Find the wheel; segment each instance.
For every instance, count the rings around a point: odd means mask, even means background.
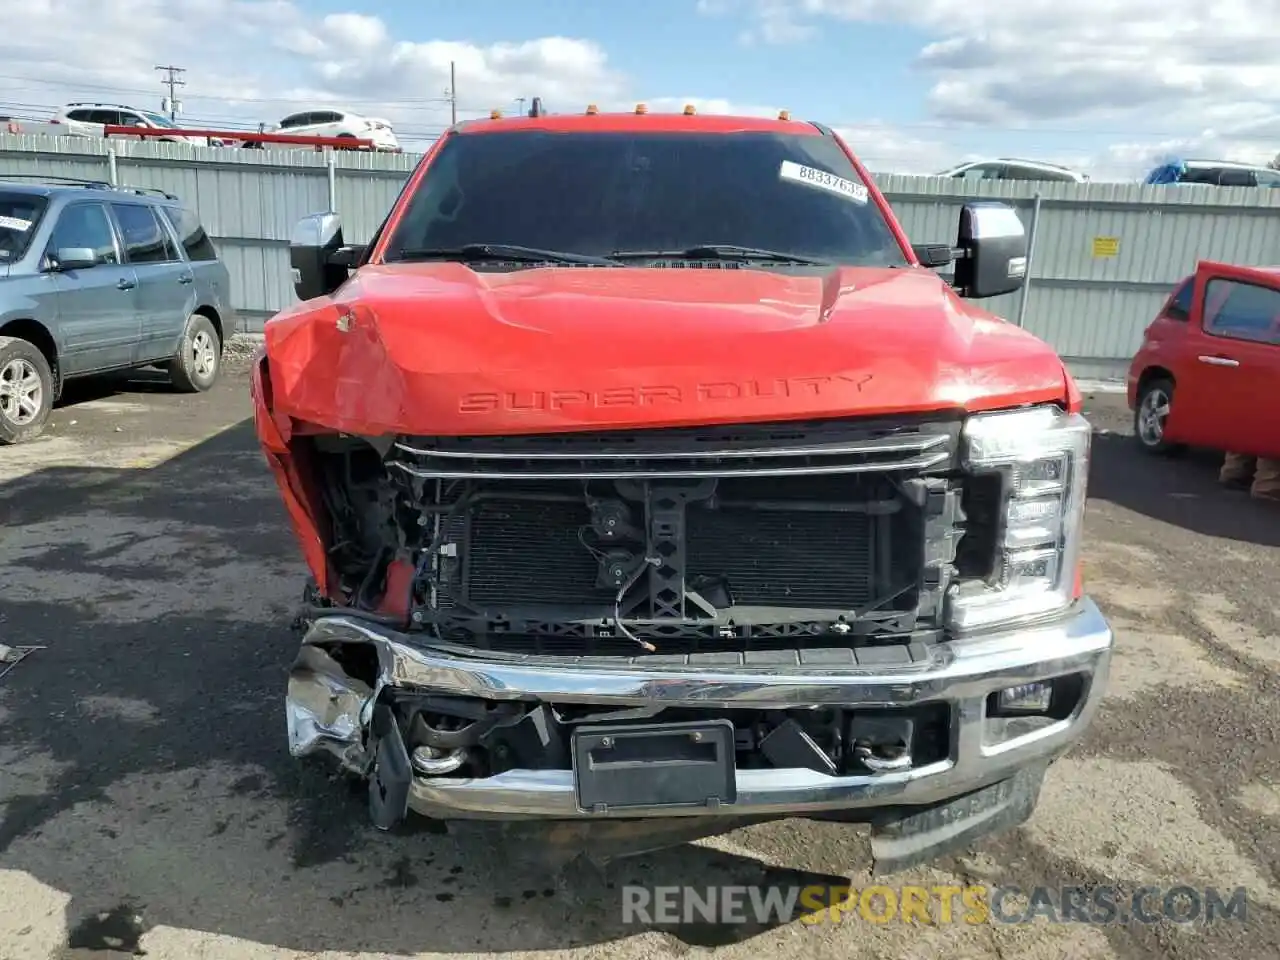
[[[52,409],[55,390],[51,369],[43,354],[30,342],[18,338],[0,337],[0,444],[15,444],[33,439],[41,434]]]
[[[353,134],[344,132],[336,135],[336,138],[340,140],[354,140],[358,138]],[[341,146],[336,149],[355,149],[355,147],[349,146]]]
[[[173,385],[182,392],[203,392],[212,387],[217,380],[220,370],[222,343],[211,320],[202,314],[194,313],[188,319],[178,353],[169,363],[168,369]]]
[[[1165,439],[1165,427],[1174,397],[1174,383],[1166,378],[1160,377],[1149,380],[1140,389],[1134,414],[1134,436],[1140,447],[1146,452],[1156,454],[1171,454],[1182,450],[1181,445],[1168,443]]]

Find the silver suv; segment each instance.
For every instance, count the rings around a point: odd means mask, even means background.
[[[166,367],[176,388],[189,392],[207,391],[218,379],[223,341],[239,330],[230,299],[230,278],[197,215],[168,193],[91,181],[52,178],[26,179],[0,176],[0,444],[12,444],[38,437],[65,382],[74,377],[155,364]]]

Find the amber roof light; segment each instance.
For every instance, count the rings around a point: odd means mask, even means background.
[[[501,110],[495,109],[491,111],[490,118],[493,119],[501,119],[503,115]]]
[[[636,105],[635,112],[637,114],[647,114],[648,110],[647,105],[641,103]]]
[[[686,104],[682,113],[687,116],[691,116],[696,114],[696,110],[695,106],[691,104]]]
[[[586,109],[586,115],[597,115],[599,112],[598,106],[595,104],[589,104]]]
[[[791,119],[790,112],[786,110],[781,110],[778,115],[778,120],[783,121],[788,121]]]

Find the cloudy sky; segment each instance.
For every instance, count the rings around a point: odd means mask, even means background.
[[[653,109],[677,109],[691,101],[704,110],[756,113],[786,110],[840,128],[873,170],[928,173],[976,156],[1015,155],[1064,162],[1103,178],[1137,178],[1158,157],[1176,155],[1264,161],[1280,151],[1280,62],[1273,56],[1280,6],[1227,0],[885,0],[465,0],[9,0],[0,37],[0,113],[41,117],[71,99],[122,102],[155,109],[163,93],[156,65],[184,66],[186,120],[223,127],[255,128],[305,106],[333,104],[392,120],[409,147],[420,146],[449,123],[449,64],[455,63],[459,117],[518,109],[519,99],[540,96],[552,111],[624,107],[643,100]]]

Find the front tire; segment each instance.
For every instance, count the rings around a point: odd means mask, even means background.
[[[1158,455],[1175,454],[1183,449],[1181,445],[1165,440],[1165,428],[1174,397],[1174,385],[1171,379],[1158,377],[1145,382],[1140,389],[1135,407],[1133,428],[1135,440],[1145,452]]]
[[[16,444],[34,439],[42,433],[53,406],[55,387],[50,366],[41,351],[28,341],[16,338],[0,337],[0,445]]]
[[[195,312],[188,319],[177,355],[170,361],[168,369],[173,386],[181,392],[191,393],[208,391],[216,382],[221,370],[222,342],[210,318]]]

